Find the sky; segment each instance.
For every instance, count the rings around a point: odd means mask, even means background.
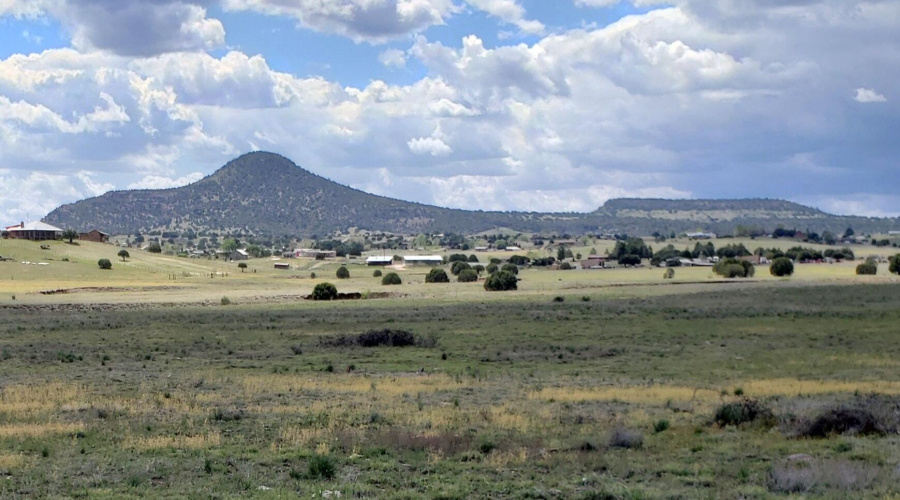
[[[240,154],[261,149],[283,154],[307,170],[354,188],[406,200],[466,209],[544,211],[593,211],[611,198],[778,198],[801,202],[835,214],[900,217],[900,0],[0,0],[0,224],[41,218],[57,206],[117,189],[172,188],[201,179]]]

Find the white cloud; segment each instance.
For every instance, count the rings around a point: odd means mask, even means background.
[[[167,52],[212,50],[224,45],[225,31],[221,21],[208,18],[204,5],[214,0],[33,0],[19,1],[7,0],[0,3],[0,19],[5,15],[30,18],[49,16],[59,20],[69,31],[74,47],[82,51],[100,50],[128,56],[149,56]]]
[[[318,31],[346,36],[354,40],[377,43],[419,32],[431,26],[444,24],[447,19],[459,10],[452,0],[299,0],[292,1],[277,0],[222,0],[226,10],[241,11],[249,10],[271,15],[287,16],[296,19],[300,26]]]
[[[505,22],[516,26],[524,33],[535,35],[544,33],[545,27],[540,21],[526,19],[526,10],[515,0],[464,0],[470,5],[500,19]]]
[[[409,140],[407,144],[409,148],[414,154],[421,155],[429,154],[432,156],[445,156],[452,153],[452,148],[444,142],[441,138],[435,137],[423,137]]]
[[[404,51],[396,49],[389,49],[379,53],[378,59],[380,63],[387,67],[401,68],[405,66],[407,61],[407,57]]]
[[[128,184],[128,189],[168,189],[183,186],[197,181],[203,178],[204,174],[199,172],[195,172],[178,178],[173,178],[162,176],[153,176],[155,175],[146,176],[139,181]]]
[[[861,88],[856,89],[856,95],[854,98],[854,100],[860,103],[879,103],[888,102],[885,96],[871,89]]]

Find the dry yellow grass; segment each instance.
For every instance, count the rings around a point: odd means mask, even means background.
[[[40,437],[55,434],[67,434],[84,430],[84,425],[80,423],[64,423],[52,422],[43,424],[35,423],[12,423],[0,425],[0,438],[23,438]]]
[[[0,454],[0,471],[7,471],[20,468],[25,465],[26,462],[25,457],[19,454]]]
[[[191,435],[158,436],[148,437],[127,437],[124,442],[124,447],[138,451],[142,451],[166,449],[187,449],[192,450],[203,449],[207,449],[221,445],[222,439],[221,434],[217,432],[206,433]]]

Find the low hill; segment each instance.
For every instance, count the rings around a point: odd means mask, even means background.
[[[58,227],[83,229],[93,227],[115,234],[154,231],[202,231],[236,232],[276,236],[307,236],[324,235],[351,227],[400,233],[437,232],[475,233],[503,227],[525,232],[567,233],[612,232],[638,234],[658,232],[705,230],[728,234],[738,225],[755,225],[770,230],[780,225],[802,229],[842,231],[850,225],[858,231],[885,231],[900,226],[896,220],[833,216],[808,207],[780,200],[611,200],[595,212],[563,214],[471,211],[443,208],[372,195],[334,182],[302,169],[286,158],[272,153],[254,152],[237,158],[206,178],[189,185],[173,189],[117,191],[59,207],[44,219]]]

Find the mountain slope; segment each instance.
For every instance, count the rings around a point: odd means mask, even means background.
[[[254,234],[300,236],[324,235],[352,227],[401,233],[436,232],[474,233],[507,227],[519,231],[565,233],[610,232],[642,234],[705,230],[728,234],[738,225],[758,226],[770,230],[780,225],[802,229],[842,231],[850,225],[858,231],[884,231],[900,227],[897,220],[834,216],[808,207],[780,200],[665,200],[633,199],[611,200],[595,212],[560,214],[468,211],[430,206],[373,195],[338,184],[302,169],[286,158],[272,153],[256,152],[236,158],[210,176],[187,186],[164,190],[116,191],[59,207],[44,218],[47,222],[65,228],[85,229],[95,227],[114,234],[121,234],[157,230],[238,232]]]

